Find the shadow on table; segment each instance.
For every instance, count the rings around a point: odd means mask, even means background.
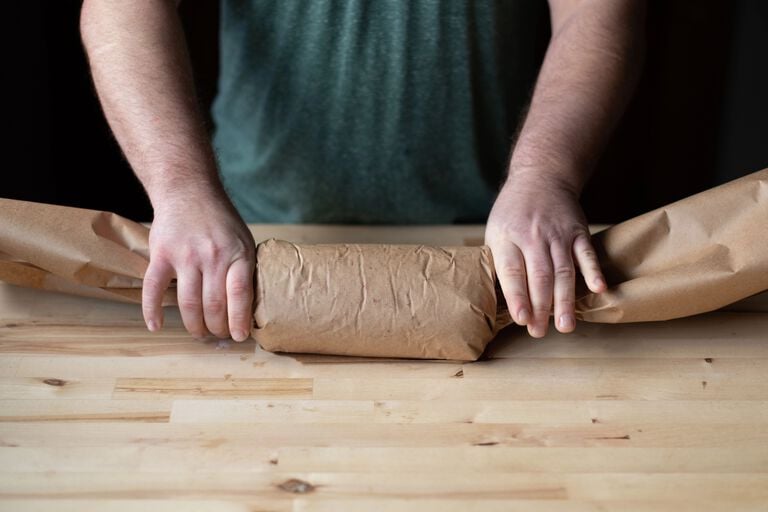
[[[728,342],[735,339],[757,343],[768,343],[768,312],[717,311],[687,318],[658,322],[611,324],[580,322],[574,332],[569,334],[558,333],[552,325],[547,336],[538,340],[530,337],[524,328],[514,325],[504,329],[488,347],[481,359],[492,359],[526,357],[644,357],[665,356],[674,357],[675,353],[690,353],[691,347],[698,347],[705,351],[728,352]],[[733,353],[734,358],[741,354]]]

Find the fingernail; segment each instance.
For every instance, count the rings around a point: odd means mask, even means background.
[[[518,319],[520,323],[520,324],[525,325],[529,322],[530,318],[530,314],[528,310],[525,308],[523,308],[519,310],[518,315]]]
[[[245,340],[248,336],[248,334],[242,331],[236,331],[232,333],[232,338],[236,341],[240,342]]]
[[[148,330],[151,332],[155,332],[157,328],[157,326],[154,320],[149,320],[147,323]]]
[[[571,329],[575,327],[575,319],[571,314],[567,313],[560,316],[560,325],[561,329]]]
[[[606,285],[605,281],[601,278],[598,277],[593,280],[594,285],[599,288],[604,286]]]

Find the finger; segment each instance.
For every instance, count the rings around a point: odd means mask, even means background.
[[[531,320],[531,309],[526,278],[525,262],[522,254],[517,245],[510,243],[505,245],[494,253],[494,261],[500,285],[509,310],[514,321],[519,325],[525,325]]]
[[[573,331],[575,327],[575,270],[571,252],[562,243],[554,242],[550,248],[553,265],[554,275],[554,315],[556,328],[561,332],[565,333]]]
[[[226,278],[226,290],[228,306],[229,329],[235,341],[244,341],[250,334],[252,321],[253,283],[254,264],[245,259],[238,259],[230,265]]]
[[[607,288],[606,281],[600,267],[599,261],[588,234],[584,233],[577,236],[573,245],[573,252],[578,263],[581,272],[589,289],[596,293],[604,292]]]
[[[171,265],[167,261],[157,258],[152,258],[150,262],[142,282],[142,310],[144,319],[147,326],[150,331],[154,332],[162,328],[163,322],[163,317],[162,302],[164,294],[174,276],[174,271]]]
[[[202,277],[200,271],[196,268],[187,268],[178,272],[177,285],[178,303],[184,325],[188,332],[197,338],[204,338],[208,333],[205,328],[204,323],[202,295]]]
[[[531,336],[539,338],[546,334],[548,326],[553,294],[553,273],[551,257],[548,247],[544,243],[523,249],[527,272],[528,288],[532,309],[532,321],[528,325],[528,330]]]
[[[203,272],[202,279],[203,315],[206,328],[210,332],[221,339],[230,337],[227,320],[226,268]]]

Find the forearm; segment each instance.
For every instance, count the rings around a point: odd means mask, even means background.
[[[195,95],[190,64],[183,32],[174,0],[147,0],[126,2],[122,0],[84,0],[81,15],[81,34],[89,59],[95,86],[107,119],[125,155],[155,206],[174,196],[183,197],[193,191],[214,191],[220,189],[214,156]]]
[[[529,110],[509,163],[509,177],[532,176],[553,180],[576,192],[580,192],[599,154],[628,101],[639,73],[644,51],[644,0],[559,0],[551,2],[553,35],[536,85]]]

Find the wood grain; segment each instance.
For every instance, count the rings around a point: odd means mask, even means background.
[[[0,511],[172,510],[224,512],[293,511],[666,511],[768,511],[768,313],[720,312],[659,324],[598,325],[581,323],[571,336],[552,332],[543,340],[532,340],[514,326],[501,334],[481,361],[470,363],[370,359],[266,353],[250,341],[194,340],[184,332],[177,311],[166,309],[166,329],[154,335],[145,331],[139,307],[26,290],[0,284]],[[274,236],[304,241],[476,243],[482,239],[482,227],[359,228],[253,226],[257,240]]]

